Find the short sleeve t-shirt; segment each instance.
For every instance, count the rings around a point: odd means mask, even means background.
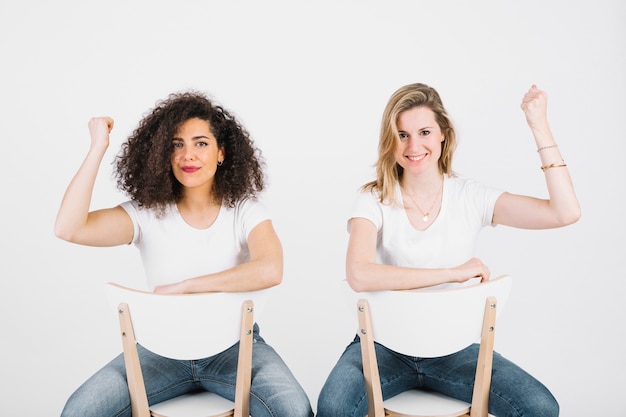
[[[377,262],[388,265],[418,268],[444,268],[460,265],[473,257],[479,233],[482,228],[491,224],[496,201],[503,191],[492,187],[485,186],[471,179],[445,176],[444,180],[441,210],[434,222],[424,231],[416,230],[411,224],[403,207],[402,195],[399,185],[395,189],[397,205],[380,203],[378,192],[362,191],[357,195],[350,218],[365,218],[372,222],[378,230],[376,248]]]
[[[198,229],[187,224],[180,214],[175,204],[171,204],[162,216],[158,216],[154,210],[141,208],[136,202],[128,201],[121,204],[131,218],[134,226],[133,242],[140,251],[149,289],[152,289],[156,286],[178,282],[189,278],[226,270],[249,260],[249,252],[246,239],[253,228],[263,221],[269,219],[266,207],[258,201],[247,199],[239,203],[233,208],[222,206],[214,223],[206,229]]]

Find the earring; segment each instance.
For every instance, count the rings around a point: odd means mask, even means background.
[[[223,164],[223,159],[222,161],[218,161],[217,164],[218,166],[222,166]]]

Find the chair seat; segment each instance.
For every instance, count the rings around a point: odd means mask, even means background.
[[[384,401],[384,408],[389,411],[397,415],[403,416],[420,417],[430,417],[434,416],[449,417],[462,415],[469,412],[470,408],[470,404],[466,402],[452,398],[437,392],[413,389],[404,392]]]
[[[226,399],[214,393],[204,391],[195,393],[185,394],[151,406],[150,410],[153,416],[158,417],[223,417],[232,416],[235,405],[232,401]]]

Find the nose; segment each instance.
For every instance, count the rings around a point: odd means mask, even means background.
[[[414,149],[418,148],[421,144],[421,143],[418,137],[412,136],[408,139],[408,143],[407,145],[409,149]]]
[[[194,151],[193,147],[187,146],[186,146],[183,151],[184,152],[183,156],[184,160],[193,160],[195,155],[194,156]]]

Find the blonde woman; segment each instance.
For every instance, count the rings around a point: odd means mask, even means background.
[[[547,95],[533,85],[525,95],[521,105],[534,138],[549,194],[548,199],[512,194],[457,175],[451,170],[456,141],[455,131],[437,91],[426,85],[417,83],[403,86],[391,96],[382,118],[376,179],[364,185],[357,197],[348,225],[350,234],[346,263],[347,281],[356,292],[369,291],[448,287],[491,278],[488,266],[474,256],[475,245],[481,228],[498,224],[527,229],[557,228],[576,222],[581,213],[566,165],[551,133],[547,118]],[[409,357],[375,344],[383,395],[386,399],[413,388],[431,389],[470,403],[476,364],[477,344],[453,355],[433,359]],[[488,413],[497,416],[558,416],[559,404],[546,387],[518,366],[495,353]],[[347,347],[328,377],[319,397],[317,413],[318,417],[361,417],[367,414],[367,400],[363,377],[358,335]]]

